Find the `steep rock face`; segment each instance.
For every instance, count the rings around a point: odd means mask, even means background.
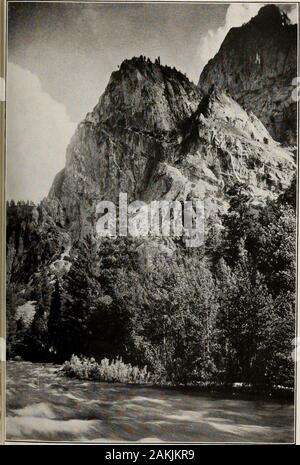
[[[64,215],[63,221],[74,237],[80,234],[84,235],[95,221],[95,205],[101,200],[110,200],[117,203],[119,192],[127,192],[129,201],[141,197],[153,170],[158,161],[166,157],[166,153],[176,142],[178,129],[184,124],[196,109],[201,98],[201,94],[195,85],[178,71],[140,57],[124,61],[119,70],[113,73],[107,88],[94,109],[78,127],[67,149],[66,166],[56,177],[47,199],[59,209],[57,202],[63,207]]]
[[[213,83],[237,101],[245,110],[253,112],[267,128],[274,139],[289,145],[296,145],[296,130],[297,116],[296,103],[292,98],[292,92],[294,88],[292,81],[297,75],[297,25],[291,25],[286,15],[273,5],[267,5],[260,10],[257,16],[241,27],[231,29],[227,35],[219,51],[214,58],[210,60],[203,70],[199,80],[199,88],[206,94]]]

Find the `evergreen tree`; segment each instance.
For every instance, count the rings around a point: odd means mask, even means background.
[[[50,311],[51,295],[51,290],[49,280],[46,272],[45,271],[41,273],[36,295],[37,296],[36,300],[37,302],[35,310],[36,310],[31,327],[31,342],[28,341],[31,359],[34,360],[41,361],[49,359],[49,346],[48,321]]]
[[[7,357],[9,358],[15,355],[17,333],[16,313],[17,307],[17,297],[16,286],[13,284],[8,284],[6,290],[6,343]]]
[[[54,359],[59,359],[62,350],[61,348],[64,335],[62,331],[62,316],[61,312],[62,310],[62,291],[60,283],[58,279],[56,279],[54,285],[54,289],[51,296],[50,313],[49,311],[48,326],[49,350],[52,355]]]
[[[87,237],[78,244],[76,251],[76,256],[65,279],[64,290],[61,309],[61,326],[63,334],[59,356],[65,358],[69,358],[73,353],[77,355],[84,355],[89,353],[90,337],[92,332],[89,324],[91,315],[95,309],[98,300],[100,296],[100,286],[97,280],[95,272],[96,262],[96,247],[91,237]]]

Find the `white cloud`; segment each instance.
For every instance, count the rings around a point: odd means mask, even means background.
[[[207,35],[201,39],[198,51],[200,62],[200,73],[209,60],[215,56],[230,29],[234,27],[239,27],[247,22],[258,13],[258,11],[266,4],[260,3],[243,3],[239,4],[230,4],[227,10],[225,20],[225,24],[217,29],[208,31]],[[282,6],[292,23],[297,23],[297,6],[295,5]]]
[[[48,94],[43,92],[40,80],[37,76],[15,64],[10,62],[8,66],[7,93],[7,199],[40,201],[47,194],[55,174],[65,165],[65,154],[66,148],[75,129],[75,125],[71,121],[64,106],[56,101]]]
[[[298,22],[298,6],[296,5],[289,5],[285,8],[284,8],[285,6],[286,5],[282,5],[283,9],[284,9],[285,9],[287,14],[292,24],[297,24]]]

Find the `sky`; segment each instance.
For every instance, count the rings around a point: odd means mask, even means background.
[[[124,59],[145,54],[153,60],[159,55],[162,63],[177,67],[197,84],[203,66],[215,55],[230,28],[242,25],[255,15],[263,4],[217,4],[185,3],[179,4],[95,3],[8,2],[8,60],[7,83],[7,198],[38,201],[47,195],[54,176],[65,165],[65,150],[76,126],[97,103],[109,80],[110,75]],[[295,23],[295,7],[287,4],[284,8]]]

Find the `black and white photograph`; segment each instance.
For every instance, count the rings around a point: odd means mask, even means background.
[[[159,2],[6,1],[6,160],[5,191],[6,205],[5,323],[6,327],[5,398],[5,443],[194,444],[295,444],[295,388],[297,359],[300,355],[297,333],[297,170],[298,104],[300,81],[297,65],[298,47],[298,3]]]

